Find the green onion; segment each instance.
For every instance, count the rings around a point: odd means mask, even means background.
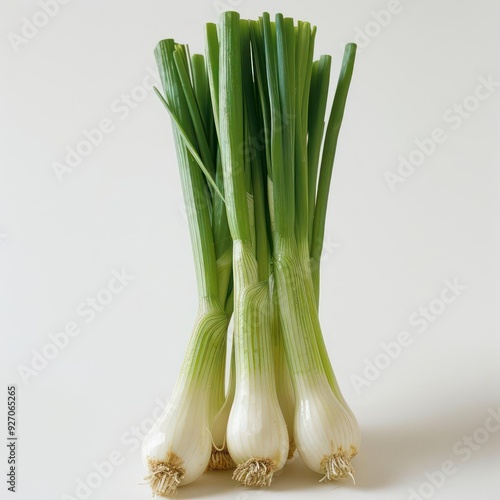
[[[225,236],[224,226],[227,222],[224,211],[219,210],[218,219],[213,218],[217,198],[211,192],[207,178],[216,172],[207,167],[205,177],[192,153],[209,160],[204,143],[205,136],[200,136],[208,125],[203,125],[191,83],[186,80],[186,52],[172,40],[163,40],[158,44],[155,53],[165,94],[164,101],[173,115],[174,133],[181,180],[186,207],[193,250],[198,287],[199,309],[192,336],[174,391],[166,409],[146,438],[143,447],[143,454],[153,495],[169,495],[174,493],[178,485],[190,483],[206,470],[212,451],[212,440],[210,431],[215,415],[223,404],[224,392],[224,372],[227,330],[232,304],[226,309],[226,300],[230,296],[231,254],[231,241]],[[209,125],[209,116],[208,112],[204,118]]]
[[[305,164],[299,148],[294,150],[289,135],[289,128],[296,127],[296,144],[304,144],[306,132],[297,114],[286,114],[286,126],[277,127],[273,121],[271,125],[272,186],[275,220],[273,260],[285,346],[296,399],[296,408],[294,428],[294,440],[301,457],[310,468],[321,473],[328,479],[337,479],[352,475],[351,459],[356,455],[359,447],[359,430],[357,422],[339,390],[327,354],[316,309],[317,297],[314,290],[320,275],[315,267],[316,283],[313,278],[314,257],[319,262],[320,253],[309,253],[310,217],[303,217],[311,204],[314,208],[313,227],[313,248],[322,248],[323,233],[314,230],[315,225],[320,229],[326,215],[325,182],[330,180],[336,143],[325,142],[318,194],[306,186],[306,177],[300,171]],[[296,68],[296,73],[292,78],[285,64],[274,65],[275,54],[286,60],[289,32],[288,24],[278,15],[276,19],[276,39],[268,16],[264,15],[262,19],[265,43],[265,53],[272,108],[289,109],[294,89],[303,84],[308,85],[309,72],[302,69],[311,65],[310,61]],[[354,46],[350,45],[346,51],[338,94],[334,102],[327,139],[337,137],[354,59]],[[281,90],[279,101],[272,103],[277,79]],[[295,191],[297,195],[294,205],[289,194]],[[294,221],[295,233],[290,232],[290,220]],[[308,192],[317,198],[310,204]],[[295,177],[290,168],[295,164]],[[291,179],[300,180],[292,186]],[[305,414],[302,408],[309,408]]]
[[[167,39],[160,42],[155,51],[164,93],[157,92],[171,117],[195,261],[200,309],[178,382],[168,406],[144,442],[143,454],[154,494],[172,495],[178,486],[193,481],[207,469],[235,468],[232,478],[248,486],[267,486],[297,448],[302,461],[326,480],[353,477],[352,459],[358,452],[360,441],[359,425],[340,391],[326,348],[319,317],[320,259],[323,245],[330,184],[339,134],[353,71],[356,45],[347,44],[330,115],[326,120],[331,64],[330,55],[314,60],[315,26],[277,14],[273,22],[267,12],[255,21],[242,20],[235,11],[221,14],[219,25],[207,24],[205,55],[190,55],[188,47]],[[225,355],[229,337],[228,324],[231,313],[234,319],[229,384],[225,387]]]
[[[248,22],[240,21],[238,13],[230,12],[222,15],[219,32],[220,37],[219,60],[219,138],[224,176],[224,188],[228,220],[233,242],[234,316],[234,334],[236,377],[235,395],[227,426],[227,443],[229,452],[237,466],[233,477],[248,486],[270,485],[274,472],[282,468],[287,459],[289,439],[285,422],[278,401],[274,373],[271,324],[271,306],[267,264],[267,231],[260,226],[265,223],[261,213],[248,215],[256,207],[262,210],[263,200],[262,190],[263,179],[257,173],[260,167],[257,163],[253,168],[241,148],[249,128],[248,117],[245,124],[243,73],[249,78],[250,62],[250,39]],[[250,193],[254,184],[260,194],[257,204]],[[259,237],[259,256],[262,260],[257,260],[256,234],[265,238],[263,242]]]

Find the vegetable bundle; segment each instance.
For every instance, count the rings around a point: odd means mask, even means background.
[[[306,465],[329,481],[352,476],[351,460],[358,452],[360,437],[357,421],[341,394],[325,346],[318,315],[320,270],[328,197],[338,137],[353,69],[356,46],[347,44],[332,108],[325,128],[331,57],[326,55],[314,61],[315,28],[306,22],[295,22],[278,14],[273,22],[266,12],[256,21],[242,20],[235,11],[222,14],[218,25],[206,25],[206,55],[190,55],[188,47],[170,39],[160,41],[155,51],[164,93],[157,92],[171,116],[195,262],[199,301],[199,312],[185,359],[168,407],[147,436],[142,451],[153,495],[172,495],[179,485],[190,483],[208,469],[234,469],[233,478],[248,486],[269,486],[274,473],[282,468],[296,449]],[[229,382],[226,388],[225,371],[229,319],[234,316]]]

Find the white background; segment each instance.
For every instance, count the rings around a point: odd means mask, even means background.
[[[297,459],[276,478],[270,490],[244,490],[223,473],[213,473],[180,490],[177,498],[284,499],[295,498],[408,499],[411,488],[422,491],[422,498],[495,500],[500,497],[500,432],[482,433],[489,411],[500,412],[499,266],[500,262],[499,137],[500,88],[496,88],[455,130],[453,106],[473,96],[480,77],[500,81],[499,34],[500,4],[492,0],[400,0],[398,13],[382,26],[372,14],[388,7],[391,1],[289,1],[231,0],[244,17],[254,17],[267,10],[310,21],[318,26],[317,51],[334,55],[333,82],[337,77],[343,44],[356,38],[361,44],[341,135],[332,188],[322,280],[321,317],[329,349],[340,383],[362,426],[363,444],[355,464],[356,484],[318,485],[319,476],[305,469]],[[18,494],[9,494],[2,479],[1,499],[54,500],[76,498],[77,479],[86,481],[96,464],[120,455],[120,465],[88,497],[94,499],[150,499],[149,487],[140,485],[143,473],[137,438],[149,424],[153,412],[172,390],[196,312],[195,279],[169,120],[153,92],[136,89],[154,65],[152,51],[157,41],[168,36],[190,44],[193,51],[203,50],[204,22],[216,21],[218,5],[208,1],[70,1],[38,32],[14,51],[13,34],[21,35],[24,16],[31,20],[39,9],[37,2],[7,0],[0,6],[0,164],[0,309],[2,388],[0,437],[5,435],[6,385],[18,385]],[[76,147],[83,134],[108,117],[114,129],[73,171],[57,179],[52,163],[64,161],[67,146]],[[33,357],[71,320],[81,326],[81,334],[25,384],[17,371],[20,365],[30,367]],[[397,172],[399,155],[407,156],[438,127],[447,139],[391,192],[384,173]],[[382,351],[380,343],[393,341],[401,331],[408,331],[413,342],[388,367],[357,391],[353,382]],[[78,305],[105,288],[115,269],[135,277],[90,323],[77,313]],[[424,331],[408,322],[411,315],[440,296],[447,278],[467,287]],[[453,461],[454,473],[439,488],[422,485],[446,461]],[[473,434],[483,442],[468,456],[467,446],[455,444]],[[132,92],[142,100],[131,107],[116,103]],[[6,470],[6,452],[0,454],[2,478]]]

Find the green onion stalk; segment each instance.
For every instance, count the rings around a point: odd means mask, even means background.
[[[161,41],[154,50],[165,95],[160,97],[171,114],[174,125],[174,137],[195,263],[199,301],[199,308],[193,331],[176,385],[167,407],[147,436],[143,445],[143,457],[153,495],[172,495],[178,486],[193,481],[208,468],[212,454],[212,437],[210,431],[215,416],[224,403],[225,362],[227,329],[233,306],[231,295],[232,244],[222,199],[222,183],[220,167],[212,143],[216,135],[203,56],[189,57],[187,48],[169,39]],[[204,170],[199,167],[202,162]]]
[[[346,47],[340,78],[324,142],[322,117],[325,107],[329,60],[324,58],[315,63],[313,57],[315,30],[307,23],[300,22],[295,27],[292,19],[277,15],[274,24],[266,13],[260,20],[252,23],[254,46],[260,66],[257,76],[261,79],[263,116],[268,116],[264,126],[268,131],[268,153],[269,201],[272,220],[274,274],[277,285],[280,315],[287,357],[295,394],[294,440],[301,457],[310,468],[324,475],[324,479],[339,479],[353,475],[351,460],[359,450],[360,436],[358,424],[341,393],[328,357],[318,316],[319,288],[319,263],[323,242],[327,200],[337,140],[352,72],[355,54],[355,45],[351,44]],[[317,177],[319,156],[322,141],[323,145],[319,183]]]
[[[226,430],[228,450],[236,465],[233,478],[248,486],[262,486],[270,484],[274,473],[283,467],[288,456],[289,440],[286,424],[279,403],[276,389],[272,340],[270,272],[270,259],[265,204],[263,165],[258,156],[250,154],[244,146],[252,134],[255,123],[255,96],[251,78],[250,33],[249,21],[241,21],[237,12],[223,13],[219,26],[218,119],[219,139],[223,170],[226,209],[233,245],[234,315],[234,334],[236,377],[235,393]],[[214,36],[208,43],[217,43]]]

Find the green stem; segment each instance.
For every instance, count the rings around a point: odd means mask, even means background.
[[[319,61],[314,62],[310,96],[309,100],[310,102],[308,117],[308,206],[309,247],[311,246],[312,238],[317,186],[319,163],[321,148],[323,142],[323,138],[325,125],[325,116],[330,78],[331,64],[331,56],[321,56]]]
[[[188,151],[179,132],[175,128],[174,133],[176,149],[179,162],[181,180],[188,219],[194,257],[199,296],[201,297],[218,298],[218,291],[217,270],[210,216],[211,203],[206,182],[200,169]],[[162,40],[155,49],[155,54],[166,98],[179,120],[189,138],[195,142],[195,133],[190,113],[173,60],[175,45],[174,40]]]
[[[324,238],[326,216],[330,186],[335,156],[339,134],[345,108],[349,88],[353,72],[356,49],[356,44],[348,44],[345,49],[341,70],[326,133],[319,179],[313,228],[311,252],[311,260],[313,281],[315,290],[316,302],[319,302],[319,267]]]
[[[250,243],[252,239],[249,219],[245,173],[245,160],[242,148],[244,136],[244,116],[243,112],[241,52],[239,15],[234,12],[226,12],[221,15],[220,27],[219,86],[219,116],[224,117],[219,123],[221,156],[223,169],[225,200],[229,226],[233,240],[239,240]]]

